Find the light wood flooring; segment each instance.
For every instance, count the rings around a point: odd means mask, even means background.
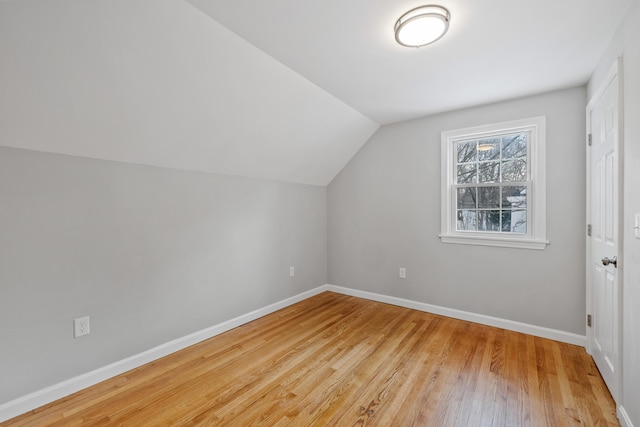
[[[222,425],[343,426],[617,426],[614,404],[593,362],[583,348],[513,332],[352,297],[326,292],[213,338],[52,403],[1,425],[20,426],[92,426],[115,425],[139,426]]]

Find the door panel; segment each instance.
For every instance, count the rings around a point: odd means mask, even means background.
[[[591,307],[587,307],[592,315],[592,327],[589,334],[589,347],[596,363],[613,397],[617,399],[619,376],[619,353],[618,334],[619,304],[617,267],[612,263],[605,265],[604,258],[619,258],[618,247],[618,199],[619,181],[618,158],[618,78],[616,73],[601,93],[588,107],[588,115],[592,140],[589,169],[589,217],[593,228],[589,242],[588,271],[590,278],[590,295]]]

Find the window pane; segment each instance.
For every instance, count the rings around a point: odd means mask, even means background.
[[[511,232],[511,211],[509,210],[504,210],[506,211],[502,211],[502,231],[505,232]]]
[[[500,158],[500,138],[490,138],[479,140],[478,147],[478,157],[480,161],[485,160],[496,160]]]
[[[476,209],[476,195],[477,191],[475,187],[473,188],[457,188],[457,209]]]
[[[525,234],[527,231],[526,210],[505,210],[502,214],[502,231],[512,233]]]
[[[476,174],[477,168],[476,164],[467,164],[463,165],[457,165],[457,183],[461,184],[468,183],[473,183],[477,182],[477,178]]]
[[[501,218],[499,210],[489,210],[487,211],[478,211],[478,231],[500,231],[500,222]]]
[[[478,166],[478,178],[480,183],[499,182],[500,174],[500,162],[489,162],[485,163],[480,163]]]
[[[526,157],[527,153],[527,133],[522,133],[524,134],[519,134],[506,136],[502,137],[502,158],[504,159],[519,158]]]
[[[500,187],[479,187],[478,190],[478,208],[500,208]]]
[[[457,231],[477,231],[477,214],[475,210],[457,210]]]
[[[502,207],[511,209],[518,208],[527,208],[527,186],[504,186],[502,189]]]
[[[457,163],[462,163],[477,162],[477,141],[466,141],[464,142],[457,142],[456,145],[457,159]]]
[[[502,165],[502,182],[521,182],[527,180],[527,164],[526,160],[512,160],[508,161],[504,161]]]
[[[544,235],[546,215],[543,209],[545,205],[545,187],[534,181],[545,169],[545,156],[540,156],[545,150],[545,132],[539,132],[545,128],[545,117],[538,117],[441,132],[441,153],[443,177],[441,197],[446,202],[441,205],[442,242],[447,243],[458,243],[538,249],[544,249],[547,243]]]

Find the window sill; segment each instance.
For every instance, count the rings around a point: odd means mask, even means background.
[[[439,235],[440,239],[444,243],[460,244],[486,246],[524,249],[545,250],[549,242],[545,240],[534,239],[516,238],[518,239],[511,238],[487,236],[447,235]]]

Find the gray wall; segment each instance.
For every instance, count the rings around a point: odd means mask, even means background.
[[[330,184],[328,190],[328,273],[329,283],[571,332],[584,335],[585,297],[585,88],[581,87],[527,98],[458,111],[387,126],[380,129]],[[551,244],[544,251],[447,244],[440,243],[440,132],[447,130],[538,116],[547,118],[547,236]],[[398,279],[398,267],[407,267],[407,279]]]
[[[5,148],[0,148],[0,404],[5,402],[215,324],[326,283],[326,188],[261,180],[197,173]],[[75,340],[72,335],[72,318],[91,315],[91,334]],[[289,278],[289,266],[296,266],[296,277]]]
[[[590,98],[601,84],[616,57],[623,55],[624,112],[624,140],[623,147],[624,157],[623,234],[622,232],[624,257],[620,266],[622,271],[623,315],[622,331],[623,335],[622,398],[620,402],[631,419],[633,425],[640,426],[640,241],[634,237],[634,215],[640,212],[640,192],[637,187],[640,182],[640,47],[640,2],[635,1],[602,58],[588,86],[588,93]]]

